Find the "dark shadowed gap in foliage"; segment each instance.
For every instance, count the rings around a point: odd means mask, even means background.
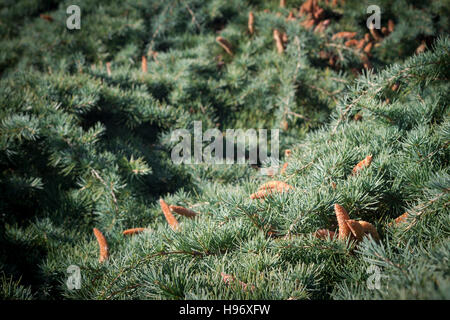
[[[85,130],[100,121],[106,128],[106,132],[99,142],[102,149],[107,150],[115,154],[123,154],[128,158],[137,154],[142,154],[145,160],[152,169],[152,173],[145,176],[135,183],[129,183],[128,186],[139,194],[157,198],[160,194],[172,193],[182,187],[187,185],[190,180],[189,176],[177,166],[173,165],[168,165],[170,160],[170,150],[167,150],[158,144],[159,134],[161,131],[166,130],[154,124],[150,124],[144,123],[133,129],[126,127],[121,116],[104,110],[99,111],[95,110],[83,115],[83,126]]]

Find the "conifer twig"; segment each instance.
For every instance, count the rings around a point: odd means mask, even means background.
[[[200,29],[201,31],[201,28],[195,17],[195,14],[194,13],[190,8],[187,3],[183,0],[182,0],[186,7],[192,18],[192,22],[195,24],[199,31]]]

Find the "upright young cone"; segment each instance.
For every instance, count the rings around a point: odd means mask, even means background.
[[[338,237],[340,240],[344,240],[350,235],[351,231],[345,221],[350,219],[350,218],[347,212],[341,205],[335,203],[334,207],[339,229]]]
[[[300,25],[301,25],[307,29],[311,29],[314,25],[315,24],[315,20],[311,18],[312,19],[307,19],[300,23]]]
[[[373,46],[373,44],[374,43],[370,42],[364,47],[363,51],[366,53],[370,53],[371,50]]]
[[[99,262],[101,263],[107,260],[109,256],[109,250],[108,245],[106,239],[102,233],[101,231],[96,228],[93,228],[93,231],[98,243],[99,247]]]
[[[329,19],[325,19],[327,20],[320,21],[317,25],[314,30],[315,33],[323,33],[330,23],[332,21]]]
[[[170,227],[175,231],[177,230],[179,226],[178,222],[171,212],[169,207],[165,201],[161,198],[160,201],[160,205],[164,215]]]
[[[286,168],[287,170],[288,162],[285,162],[282,167],[281,171],[280,172],[281,175],[285,174]]]
[[[372,161],[372,155],[368,155],[366,158],[361,161],[353,168],[352,173],[354,175],[358,173],[358,172],[364,168],[369,167]]]
[[[277,51],[280,55],[281,54],[284,52],[283,42],[282,41],[280,32],[276,29],[274,29],[273,33],[273,37],[276,43]]]
[[[307,0],[301,5],[299,14],[302,16],[307,13],[312,13],[315,6],[314,0]]]
[[[129,229],[122,231],[123,235],[132,235],[140,233],[144,231],[146,229],[144,228],[131,228],[133,229]]]
[[[286,6],[286,0],[280,0],[280,5],[278,5],[282,8],[285,8]]]
[[[286,158],[290,157],[290,156],[292,153],[293,152],[289,149],[286,149],[285,152],[285,156]]]
[[[147,73],[147,59],[145,55],[144,56],[143,54],[141,63],[142,71],[143,73]]]
[[[348,40],[343,44],[348,47],[357,46],[359,44],[359,40],[355,39],[352,39]]]
[[[169,207],[171,211],[172,211],[180,215],[182,215],[191,218],[195,217],[198,213],[194,211],[184,207],[180,206],[170,205]]]
[[[421,43],[416,49],[415,53],[418,54],[419,54],[425,51],[427,47],[426,44],[425,40],[424,42],[423,40]]]
[[[409,214],[407,213],[409,212],[406,212],[404,213],[398,217],[393,221],[395,225],[401,224],[401,223],[405,222]],[[389,226],[391,226],[394,224],[390,223]]]
[[[394,31],[395,25],[393,21],[394,20],[389,19],[388,22],[388,29],[389,33],[392,33]]]
[[[293,189],[294,188],[290,185],[282,181],[270,181],[261,185],[258,189],[258,191],[265,190],[274,190],[283,191],[291,189]]]
[[[364,47],[366,42],[365,43],[365,39],[360,39],[357,44],[356,47],[356,48],[360,50],[361,49]]]
[[[248,29],[250,34],[253,34],[254,32],[254,16],[253,12],[249,12],[248,19]]]
[[[261,199],[265,198],[271,194],[273,192],[277,192],[281,193],[289,191],[295,188],[293,188],[293,187],[288,184],[281,181],[270,181],[266,183],[265,183],[259,187],[258,191],[255,193],[251,194],[250,198],[253,199]]]
[[[337,33],[332,36],[332,40],[335,40],[341,38],[346,39],[350,39],[356,36],[357,33],[355,32],[350,32],[342,31]]]

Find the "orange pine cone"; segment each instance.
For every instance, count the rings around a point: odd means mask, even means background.
[[[323,33],[329,24],[330,24],[331,20],[329,19],[325,19],[327,20],[320,21],[318,25],[315,27],[314,32]]]
[[[287,167],[288,166],[288,162],[285,162],[282,167],[281,171],[280,172],[281,175],[284,175]]]
[[[337,33],[332,36],[332,40],[335,40],[339,38],[350,39],[356,36],[357,33],[355,32],[348,32],[342,31]]]
[[[427,47],[425,41],[422,41],[421,43],[416,49],[415,53],[418,54],[419,54],[425,51]]]
[[[409,214],[407,213],[409,212],[406,212],[404,213],[395,219],[394,220],[394,224],[397,225],[402,223],[405,222]],[[388,224],[391,226],[392,226],[392,223]]]
[[[375,227],[375,226],[368,222],[364,221],[359,221],[359,223],[363,229],[365,234],[370,234],[374,240],[379,241],[380,239],[380,237]]]
[[[216,42],[230,55],[234,55],[233,54],[231,47],[232,48],[231,44],[225,39],[222,37],[220,36],[216,38]]]
[[[273,33],[273,37],[276,43],[277,50],[279,54],[282,54],[284,51],[283,43],[282,41],[280,32],[276,29],[274,29]]]
[[[388,29],[389,33],[392,33],[394,30],[395,25],[394,24],[393,20],[389,19],[388,22]]]
[[[308,19],[300,23],[301,25],[307,29],[309,29],[313,27],[315,23],[314,19]]]
[[[160,205],[164,215],[168,223],[172,229],[172,230],[176,231],[178,228],[179,227],[178,222],[171,212],[169,207],[163,199],[161,197],[160,201]]]
[[[300,8],[300,16],[301,16],[306,13],[312,13],[315,6],[314,0],[308,0],[302,4]]]
[[[285,157],[290,157],[290,156],[292,152],[290,149],[286,149],[285,152]]]
[[[324,9],[322,8],[316,7],[316,9],[313,14],[315,20],[319,20],[323,18],[324,14]]]
[[[106,239],[102,233],[101,231],[96,228],[93,228],[93,231],[98,243],[99,247],[99,262],[101,263],[107,260],[109,256],[109,250],[108,245]]]
[[[370,53],[371,50],[373,46],[373,44],[374,43],[370,42],[364,47],[363,51],[366,53]]]
[[[354,119],[355,121],[359,121],[362,120],[362,115],[360,113],[356,113],[358,114],[355,114]]]
[[[328,238],[328,237],[332,239],[335,238],[336,235],[335,232],[331,231],[327,229],[319,229],[312,235],[315,237],[324,240]]]
[[[270,195],[273,192],[277,192],[282,193],[294,189],[293,187],[281,181],[270,181],[260,186],[257,192],[250,195],[251,200],[252,199],[263,199]]]
[[[197,212],[181,206],[170,205],[169,207],[171,211],[172,211],[180,215],[182,215],[191,218],[195,217],[197,214]]]
[[[267,190],[272,190],[276,189],[278,191],[286,191],[290,189],[293,189],[293,187],[286,183],[281,181],[270,181],[261,185],[258,189],[258,191]]]
[[[123,235],[132,235],[140,233],[144,231],[146,229],[144,228],[131,228],[133,229],[128,229],[123,231]]]
[[[339,233],[338,232],[338,237],[340,240],[344,240],[350,235],[351,231],[345,221],[350,219],[348,214],[346,210],[340,205],[339,204],[335,204],[334,206],[335,212],[337,218]]]
[[[354,167],[352,171],[352,175],[354,175],[358,173],[361,170],[366,167],[369,167],[372,161],[372,155],[368,155],[365,159],[361,161]]]
[[[358,242],[362,241],[363,238],[365,233],[363,228],[360,224],[359,221],[349,219],[345,221],[351,232],[353,236]]]
[[[364,38],[365,42],[370,42],[370,34],[369,33],[365,33]]]
[[[253,34],[254,32],[254,16],[253,12],[249,12],[248,19],[248,29],[250,34]]]
[[[351,39],[349,40],[348,40],[343,44],[348,47],[354,46],[357,46],[359,44],[359,40],[355,39]]]
[[[146,55],[145,57],[143,54],[142,59],[141,65],[143,73],[147,73],[147,60]]]
[[[51,22],[54,20],[52,16],[45,14],[40,14],[40,18],[45,20]]]
[[[357,45],[356,46],[357,49],[361,49],[363,48],[365,44],[365,40],[364,39],[360,39],[362,40],[359,40]]]
[[[278,5],[282,8],[285,8],[286,6],[286,0],[280,0],[280,5]]]
[[[399,87],[399,84],[398,83],[394,83],[391,88],[392,91],[397,91]]]

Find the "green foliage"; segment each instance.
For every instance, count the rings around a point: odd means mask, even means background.
[[[278,8],[278,1],[203,1],[193,0],[149,1],[130,0],[124,1],[19,1],[0,4],[0,44],[0,124],[0,262],[2,299],[381,299],[449,298],[449,153],[450,127],[448,78],[449,72],[448,4],[438,1],[350,1],[336,7],[319,0],[332,24],[321,34],[305,27],[286,18],[291,8],[298,8],[303,1],[288,1],[288,8]],[[273,177],[295,186],[294,192],[278,194],[263,201],[248,198],[266,178],[250,165],[173,164],[170,158],[172,130],[183,128],[193,132],[193,121],[200,121],[205,128],[281,128],[281,149],[293,149],[285,175]],[[368,4],[378,4],[382,9],[382,26],[390,19],[395,22],[395,31],[383,38],[368,56],[373,70],[364,70],[360,51],[331,36],[339,31],[356,31],[358,40],[365,36]],[[378,243],[368,239],[356,246],[335,239],[321,240],[311,236],[319,228],[337,229],[333,203],[344,205],[352,219],[368,221],[375,225],[383,240]],[[176,232],[169,228],[158,204],[160,196],[169,204],[181,205],[201,213],[193,219],[177,216],[181,228]],[[108,241],[111,257],[103,264],[98,263],[98,247],[91,228],[101,229]],[[65,24],[67,5],[78,4],[82,11],[81,30],[67,30]],[[68,265],[77,265],[81,268],[82,288],[70,291],[66,285]],[[366,284],[369,265],[381,267],[381,290],[370,290]],[[273,38],[274,28],[287,33],[288,41],[284,54],[277,53]],[[352,167],[371,153],[374,162],[357,175],[351,175]],[[229,56],[214,40],[219,34],[232,44],[233,56]],[[407,210],[411,215],[405,223],[394,228],[388,223]],[[123,229],[145,227],[145,232],[131,237],[122,236]],[[248,11],[255,13],[255,34],[247,32]],[[429,47],[425,54],[413,54],[422,41]],[[234,276],[237,280],[226,285],[221,272]],[[141,71],[141,56],[147,56],[148,73]],[[40,13],[52,16],[52,21],[40,18]],[[336,59],[334,65],[323,55]]]

